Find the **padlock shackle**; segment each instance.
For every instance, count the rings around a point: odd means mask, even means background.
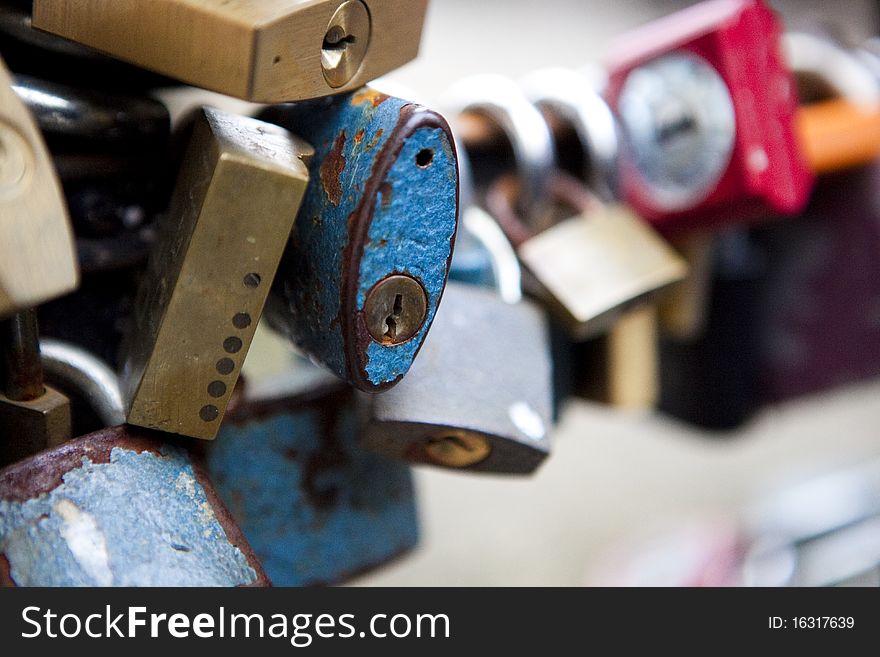
[[[500,75],[479,75],[466,78],[453,85],[447,94],[445,106],[450,108],[451,122],[457,126],[465,146],[469,146],[469,136],[466,131],[466,120],[470,115],[484,119],[496,130],[506,139],[512,149],[516,174],[520,182],[521,190],[520,205],[529,217],[540,215],[546,207],[546,176],[553,166],[556,158],[552,135],[549,127],[540,112],[527,98],[520,87],[512,80]]]
[[[125,423],[125,408],[118,378],[111,368],[102,361],[81,347],[55,339],[44,338],[40,343],[41,360],[46,377],[68,391],[78,394],[88,403],[105,426],[115,426]]]

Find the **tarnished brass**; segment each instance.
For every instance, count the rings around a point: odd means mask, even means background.
[[[43,394],[35,399],[27,401],[11,400],[0,392],[0,467],[17,461],[32,455],[44,449],[57,446],[70,439],[72,434],[70,403],[67,397],[47,385]]]
[[[72,232],[60,186],[43,140],[31,116],[12,89],[12,80],[2,60],[0,60],[0,318],[18,310],[32,307],[76,289],[78,282],[78,271]]]
[[[343,86],[355,76],[361,65],[368,50],[371,36],[371,21],[369,11],[364,3],[359,0],[348,0],[339,7],[331,19],[326,32],[322,46],[322,65],[325,79],[329,85],[335,89]]]
[[[418,53],[428,0],[250,0],[219,1],[208,0],[34,0],[33,25],[124,60],[207,89],[258,102],[280,102],[316,98],[356,88],[409,62]]]
[[[388,277],[377,283],[369,293],[365,302],[366,326],[373,340],[381,344],[395,345],[404,343],[420,332],[427,318],[428,301],[423,285],[408,275],[397,274]]]
[[[484,461],[491,454],[491,445],[486,438],[472,432],[464,431],[455,431],[428,440],[425,446],[425,451],[429,459],[438,465],[454,468],[465,468]]]
[[[704,330],[706,321],[713,274],[712,262],[715,240],[711,233],[696,233],[678,239],[674,245],[688,264],[688,273],[685,278],[671,287],[658,305],[660,329],[664,335],[681,340],[691,340],[697,338]]]
[[[687,271],[686,263],[655,231],[624,207],[599,205],[583,214],[561,222],[522,243],[517,250],[524,267],[532,274],[546,292],[546,297],[575,338],[583,338],[608,329],[621,307],[650,293],[654,293],[683,278]]]
[[[121,382],[129,405],[127,420],[132,424],[204,439],[214,439],[236,382],[308,182],[307,162],[313,154],[312,148],[283,129],[255,120],[205,108],[200,114],[181,170],[169,213],[138,294],[132,327],[123,347],[124,365]]]

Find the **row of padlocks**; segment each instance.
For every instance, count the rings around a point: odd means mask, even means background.
[[[784,33],[780,20],[762,0],[710,0],[626,35],[613,47],[606,70],[540,70],[520,81],[487,75],[465,79],[450,89],[441,115],[384,82],[363,86],[415,57],[421,37],[427,0],[228,3],[199,0],[33,0],[0,4],[0,134],[0,348],[3,358],[0,431],[0,582],[10,585],[302,585],[336,583],[387,562],[417,545],[418,524],[410,464],[481,473],[528,475],[552,454],[552,430],[562,401],[574,394],[619,408],[658,409],[709,429],[736,427],[763,405],[880,373],[876,158],[880,150],[880,47],[845,47],[824,34]],[[246,381],[241,368],[261,320],[303,355],[271,381]],[[172,115],[166,100],[187,85],[251,102],[237,113],[196,102],[189,112]]]

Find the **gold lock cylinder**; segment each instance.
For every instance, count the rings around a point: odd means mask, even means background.
[[[78,270],[72,232],[59,182],[44,142],[32,117],[12,89],[12,79],[0,58],[0,318],[21,310],[30,308],[74,290],[78,283]]]
[[[428,0],[235,0],[224,2],[210,0],[34,0],[33,26],[91,47],[118,58],[193,85],[256,102],[268,103],[312,99],[356,88],[407,63],[417,56]]]
[[[160,236],[138,294],[132,324],[123,348],[122,386],[129,405],[128,423],[204,439],[214,439],[253,336],[308,181],[307,163],[314,153],[310,146],[276,126],[206,108],[200,113],[181,170],[167,220],[160,228]]]

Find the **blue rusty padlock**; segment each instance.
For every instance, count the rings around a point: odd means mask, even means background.
[[[288,336],[314,360],[363,391],[372,392],[390,387],[406,374],[431,325],[446,282],[457,223],[458,175],[455,147],[446,121],[438,114],[414,103],[364,88],[355,93],[266,109],[260,118],[286,127],[316,148],[310,183],[265,311],[271,325]]]
[[[0,471],[0,586],[265,586],[269,583],[260,565],[201,468],[193,462],[186,450],[163,441],[162,434],[123,425],[97,432],[36,455]]]
[[[394,559],[413,548],[418,541],[417,512],[409,467],[367,452],[358,446],[358,428],[352,389],[334,380],[313,383],[314,367],[302,359],[272,387],[275,398],[262,400],[244,398],[226,417],[217,440],[207,446],[206,465],[212,481],[250,542],[274,585],[297,586],[337,583]]]

